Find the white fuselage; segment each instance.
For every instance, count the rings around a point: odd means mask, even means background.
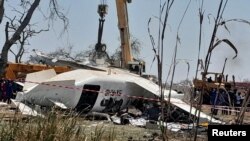
[[[160,95],[159,86],[151,81],[141,77],[138,75],[127,72],[123,70],[113,68],[106,71],[101,71],[87,70],[81,69],[68,72],[57,75],[49,71],[39,72],[27,75],[25,86],[24,84],[25,91],[23,96],[21,102],[24,101],[42,106],[52,106],[56,105],[62,108],[74,109],[74,110],[82,112],[88,112],[92,111],[103,112],[115,112],[126,107],[137,100],[144,100],[146,101],[159,99]],[[181,100],[185,94],[179,94],[175,91],[171,91],[171,96],[170,103],[180,108],[184,111],[189,112],[193,115],[197,116],[196,109],[187,104]],[[202,118],[212,122],[221,123],[221,122],[201,112],[200,115]],[[164,90],[164,95],[165,100],[169,100],[167,98],[170,92],[169,90]]]
[[[79,69],[76,70],[60,74],[53,77],[44,81],[40,84],[34,87],[30,90],[25,93],[24,99],[28,102],[44,106],[52,106],[54,105],[53,101],[63,103],[66,107],[75,109],[79,110],[94,111],[114,111],[125,108],[132,101],[136,99],[141,97],[150,98],[156,98],[158,97],[157,93],[159,93],[159,88],[156,84],[151,81],[141,77],[139,75],[133,74],[123,70],[117,69],[110,69],[106,71],[97,71],[91,70]],[[171,95],[178,95],[174,90]],[[132,99],[131,96],[135,96]]]

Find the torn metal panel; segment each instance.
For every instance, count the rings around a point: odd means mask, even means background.
[[[66,105],[60,102],[49,99],[50,101],[54,103],[54,105],[55,105],[63,109],[69,109],[67,108],[69,107],[65,106]]]
[[[21,102],[19,102],[15,100],[11,99],[12,105],[13,105],[20,110],[21,113],[25,115],[36,116],[43,116],[43,115],[37,112],[37,111]]]
[[[23,86],[23,91],[27,91],[38,85],[40,83],[46,80],[55,76],[56,76],[56,73],[54,69],[48,69],[50,70],[45,70],[37,72],[27,74],[27,75],[25,79],[24,88]]]
[[[0,107],[3,107],[8,105],[8,104],[4,102],[0,102]]]

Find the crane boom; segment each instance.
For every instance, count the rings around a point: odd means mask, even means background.
[[[130,1],[126,0],[116,0],[116,4],[118,20],[118,27],[120,31],[121,43],[121,48],[122,56],[121,63],[123,68],[128,68],[128,63],[132,61],[133,61],[132,53],[131,53],[130,36],[129,32],[128,17],[127,6],[127,2],[131,2],[131,0]]]

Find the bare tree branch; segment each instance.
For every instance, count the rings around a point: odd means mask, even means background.
[[[10,49],[10,51],[12,54],[16,56],[15,52]]]
[[[48,31],[49,30],[49,26],[47,29],[41,29],[37,31],[31,28],[37,24],[32,24],[28,23],[28,25],[23,30],[20,35],[20,38],[18,39],[19,45],[19,49],[17,54],[15,53],[11,50],[15,57],[15,61],[16,63],[20,63],[20,62],[25,50],[25,45],[28,45],[28,38],[29,38],[44,31]],[[19,15],[20,15],[18,20],[16,17],[18,16],[13,17],[15,18],[11,18],[7,16],[4,16],[9,20],[10,24],[8,28],[14,30],[11,32],[16,32],[18,28],[18,26],[22,24],[25,14],[27,14],[26,10],[24,8],[23,12],[20,11],[13,7],[12,10],[13,11]]]
[[[1,23],[3,18],[4,12],[4,0],[0,0],[0,25]]]
[[[15,32],[14,33],[10,39],[6,40],[4,44],[2,49],[0,62],[0,66],[3,66],[0,69],[0,75],[3,76],[5,72],[5,69],[7,65],[8,59],[8,52],[13,44],[18,40],[20,39],[20,35],[22,32],[26,27],[28,25],[35,10],[38,6],[40,2],[40,0],[34,0],[34,1],[27,12],[27,13],[24,18],[22,22]]]
[[[5,31],[5,35],[6,41],[9,40],[9,35],[8,32],[9,34],[8,30],[9,26],[9,22],[6,22]]]
[[[6,16],[4,17],[8,19],[10,24],[8,28],[14,30],[12,31],[16,31],[17,30],[17,26],[14,22],[16,18],[16,17],[15,15],[13,19],[9,18],[11,17]]]
[[[69,22],[69,20],[65,15],[65,14],[60,11],[59,12],[59,8],[58,5],[57,0],[50,0],[50,5],[49,3],[50,9],[50,19],[52,19],[52,20],[56,18],[55,15],[61,20],[63,21],[64,26],[63,30],[62,34],[63,33],[67,30]]]

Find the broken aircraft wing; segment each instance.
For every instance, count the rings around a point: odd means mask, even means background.
[[[36,61],[41,62],[48,65],[53,66],[68,66],[74,69],[85,69],[101,71],[105,71],[105,69],[97,68],[99,67],[92,66],[78,62],[74,61],[59,59],[50,57],[43,53],[38,51],[34,51],[38,58],[37,57]]]
[[[79,63],[71,61],[63,60],[57,60],[56,62],[52,62],[52,60],[50,64],[54,66],[69,66],[74,69],[86,69],[93,70],[102,71],[106,71],[104,70],[103,69],[92,66],[86,65]]]
[[[144,97],[154,98],[157,97],[159,98],[160,96],[159,86],[149,81],[146,81],[142,79],[132,79],[134,80],[129,80],[131,81],[143,90]],[[197,117],[198,115],[198,110],[194,107],[192,107],[188,104],[181,100],[181,94],[179,94],[175,91],[171,91],[171,94],[170,103],[191,114]],[[200,120],[201,122],[206,121],[210,121],[214,123],[223,123],[219,120],[217,120],[206,114],[202,112],[200,112]],[[168,101],[169,90],[165,90],[164,93],[165,101]],[[132,83],[131,85],[133,85]],[[134,85],[133,87],[135,87]]]

